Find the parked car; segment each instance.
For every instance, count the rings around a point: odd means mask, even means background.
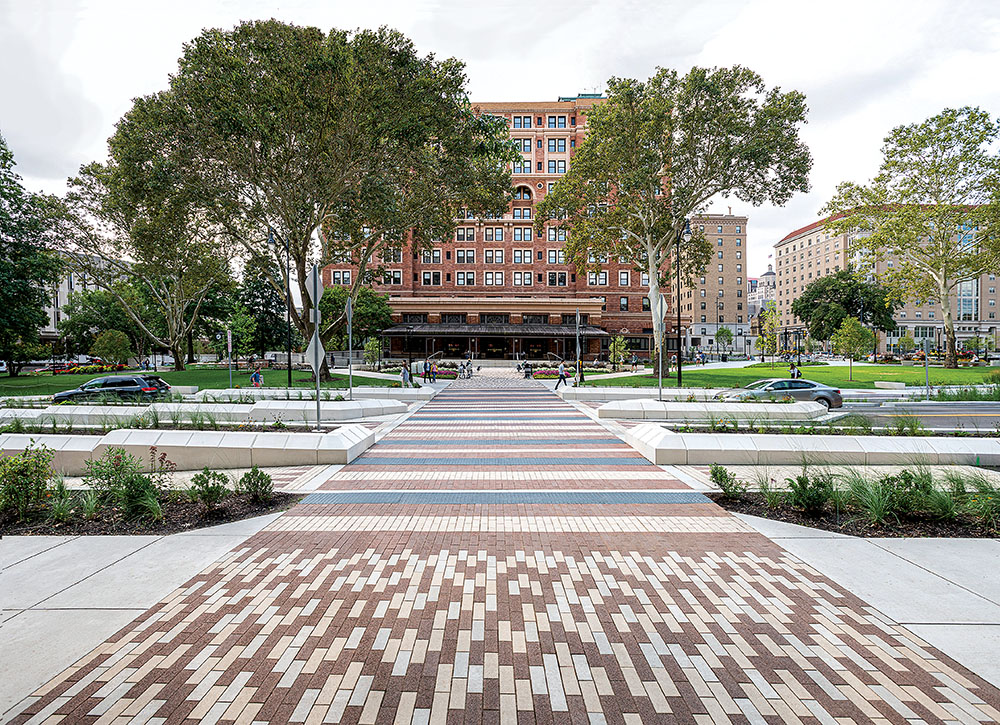
[[[163,393],[157,383],[139,375],[115,375],[96,378],[85,383],[75,389],[59,392],[52,396],[53,403],[93,401],[105,398],[117,398],[121,400],[140,402],[149,402]]]
[[[812,401],[819,402],[829,408],[838,408],[843,406],[843,399],[840,390],[821,383],[805,379],[778,378],[758,380],[744,387],[721,392],[715,396],[718,400],[735,401],[781,399],[787,396],[799,401]]]

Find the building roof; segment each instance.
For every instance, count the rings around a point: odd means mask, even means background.
[[[840,218],[843,215],[838,213],[834,215],[826,217],[796,230],[788,234],[780,240],[777,244],[780,244],[814,230],[824,225],[832,219]]]
[[[416,336],[434,336],[463,335],[486,336],[545,337],[570,337],[576,334],[576,325],[528,324],[472,324],[450,323],[437,324],[429,323],[395,325],[383,331],[383,335],[396,337],[409,335]],[[580,325],[580,337],[608,337],[608,333],[601,328],[589,325]]]

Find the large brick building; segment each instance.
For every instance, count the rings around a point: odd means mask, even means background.
[[[417,254],[402,252],[380,261],[387,274],[375,287],[390,296],[395,325],[385,332],[388,355],[443,353],[447,357],[458,357],[470,352],[478,357],[542,359],[550,354],[570,358],[575,354],[576,316],[579,310],[583,352],[588,359],[600,354],[612,336],[623,333],[632,349],[648,355],[653,334],[644,272],[612,258],[597,272],[580,275],[564,256],[565,231],[547,226],[539,236],[534,229],[534,207],[570,167],[572,157],[586,134],[586,111],[601,100],[600,95],[583,95],[550,102],[478,103],[481,112],[505,118],[523,157],[511,169],[516,195],[502,218],[459,218],[455,236]],[[698,287],[683,291],[682,327],[711,314],[713,331],[720,321],[737,323],[744,276],[742,270],[745,239],[746,217],[718,216],[696,219],[710,239],[723,239],[726,275],[720,288],[715,264]],[[349,284],[354,271],[350,264],[333,264],[324,269],[324,284]],[[668,300],[667,330],[676,328],[676,290],[662,289]],[[699,345],[709,339],[703,332],[687,341]],[[676,350],[676,340],[670,339],[667,346]],[[711,313],[704,311],[710,295]]]

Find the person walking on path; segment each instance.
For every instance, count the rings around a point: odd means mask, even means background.
[[[403,365],[401,369],[401,379],[402,387],[406,388],[410,387],[410,371],[408,366],[404,360]]]
[[[422,372],[423,378],[423,382],[427,384],[430,371],[430,363],[426,358],[423,363]]]
[[[431,368],[431,382],[436,383],[437,376],[438,372],[438,367],[436,362],[433,362]]]
[[[631,367],[631,371],[634,372],[637,370],[638,363],[638,359],[637,354],[633,353],[630,360]]]
[[[789,374],[790,378],[797,379],[801,377],[801,373],[800,369],[796,366],[794,362],[790,363]]]
[[[560,384],[567,384],[567,380],[565,367],[565,363],[561,360],[558,369],[558,379],[554,389],[557,390]]]

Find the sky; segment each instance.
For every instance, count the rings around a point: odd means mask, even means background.
[[[921,121],[947,107],[976,106],[1000,116],[1000,86],[994,79],[1000,64],[1000,3],[996,0],[841,0],[835,3],[812,0],[535,0],[531,3],[509,0],[329,0],[270,2],[262,0],[0,0],[0,131],[13,151],[25,185],[36,192],[60,193],[81,164],[106,157],[106,141],[134,98],[164,89],[186,42],[208,27],[230,28],[242,20],[273,18],[324,29],[390,26],[410,35],[421,52],[464,60],[473,101],[547,100],[583,92],[602,92],[609,77],[647,78],[659,67],[725,66],[740,64],[759,72],[767,85],[805,93],[810,110],[802,135],[814,157],[809,192],[796,195],[783,207],[751,207],[734,198],[717,200],[710,211],[748,215],[749,272],[754,276],[766,270],[773,244],[792,230],[815,221],[840,181],[866,181],[878,170],[882,139],[894,126]]]

